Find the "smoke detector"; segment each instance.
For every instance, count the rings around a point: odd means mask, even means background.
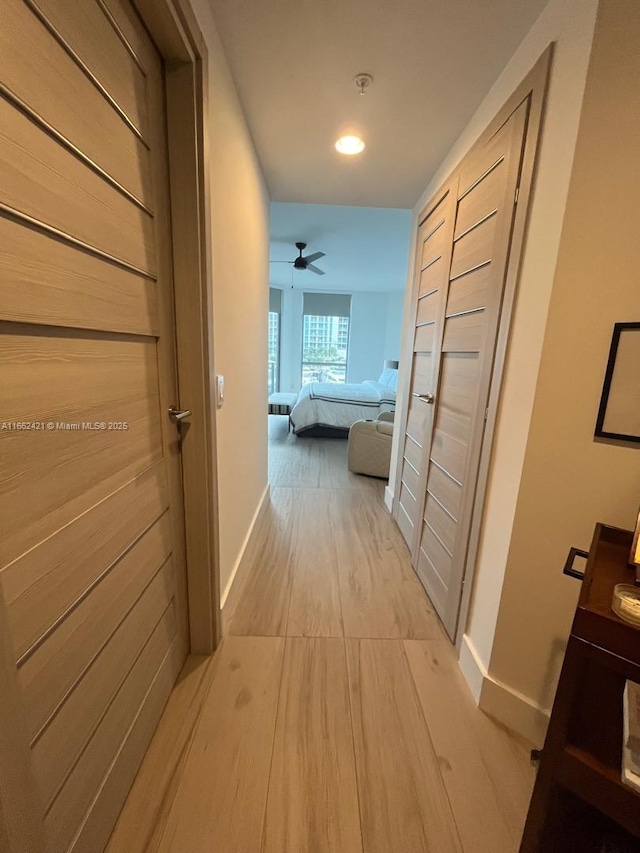
[[[355,84],[359,91],[359,95],[365,95],[367,88],[373,84],[373,78],[371,74],[367,73],[360,73],[355,76],[354,80]]]

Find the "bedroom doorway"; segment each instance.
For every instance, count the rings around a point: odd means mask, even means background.
[[[268,455],[271,486],[308,484],[317,485],[322,478],[319,467],[330,459],[348,476],[348,436],[351,425],[360,420],[373,421],[394,409],[412,212],[405,210],[273,202],[271,208],[270,282],[268,312],[268,361],[265,369],[268,392]],[[384,373],[385,361],[392,372]]]

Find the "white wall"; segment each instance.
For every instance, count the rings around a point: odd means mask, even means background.
[[[403,291],[389,294],[387,310],[387,324],[385,334],[385,345],[384,350],[386,359],[398,361],[400,357],[401,347],[404,295]]]
[[[225,376],[225,404],[217,413],[217,450],[222,604],[255,515],[267,487],[267,390],[266,385],[269,225],[269,201],[262,173],[207,0],[190,0],[209,50],[209,79],[210,125],[206,128],[211,184],[213,271],[214,353],[216,371]]]
[[[396,291],[391,293],[371,292],[357,292],[351,294],[351,317],[347,375],[347,382],[359,383],[367,379],[378,379],[386,359],[398,359],[404,292]],[[280,391],[295,392],[301,388],[301,365],[303,310],[303,290],[284,288],[282,294]]]
[[[475,576],[473,599],[466,632],[466,643],[484,668],[489,669],[502,588],[522,471],[551,293],[574,154],[597,7],[597,0],[552,0],[499,82],[505,95],[552,40],[556,42],[537,172],[531,204],[528,232],[523,251],[518,289],[505,368]]]
[[[348,382],[359,383],[367,379],[377,379],[383,368],[383,364],[386,359],[398,359],[401,330],[401,311],[404,295],[400,292],[392,293],[353,293],[351,305],[351,330],[348,369]]]
[[[461,656],[462,669],[478,699],[490,666],[493,644],[527,442],[542,348],[574,153],[598,0],[552,0],[521,44],[414,208],[414,238],[416,217],[429,198],[456,165],[551,42],[556,43],[527,235],[523,249],[520,276],[505,369],[487,492],[470,615]],[[400,439],[396,434],[390,483],[394,482]],[[408,334],[410,286],[405,303],[405,328]],[[518,660],[521,667],[527,667],[527,660]],[[514,703],[521,702],[513,690]]]

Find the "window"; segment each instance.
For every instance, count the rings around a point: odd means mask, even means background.
[[[350,296],[332,294],[304,293],[302,365],[302,384],[314,381],[346,383],[350,319]]]
[[[268,391],[269,395],[279,390],[280,358],[280,325],[281,303],[281,291],[270,287],[269,302],[268,325]]]

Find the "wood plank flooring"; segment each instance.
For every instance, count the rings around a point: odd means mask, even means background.
[[[111,840],[108,853],[416,853],[516,853],[534,780],[526,748],[476,708],[458,669],[456,657],[413,570],[402,537],[382,503],[384,483],[347,472],[345,440],[299,439],[287,434],[285,418],[270,417],[271,500],[256,553],[222,645],[211,661],[192,660],[175,690]]]
[[[344,643],[341,638],[296,638],[287,639],[283,677],[275,736],[263,846],[264,853],[279,853],[286,851],[362,851],[360,825]]]

